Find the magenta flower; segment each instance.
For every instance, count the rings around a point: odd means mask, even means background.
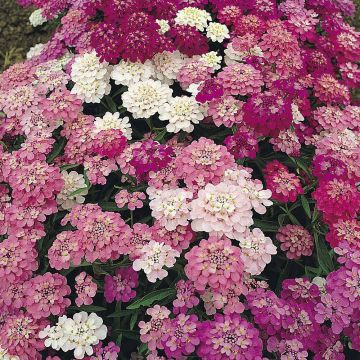
[[[82,305],[89,305],[93,303],[93,298],[96,294],[97,289],[97,285],[93,280],[92,276],[89,275],[84,271],[75,277],[75,288],[77,296],[75,300],[76,305],[80,307]]]
[[[205,360],[217,359],[222,360],[233,359],[246,360],[244,359],[262,360],[262,341],[259,336],[259,331],[248,322],[237,314],[227,315],[215,314],[214,321],[206,321],[201,324],[199,331],[200,341],[200,345],[197,350],[198,355]]]
[[[104,295],[105,299],[109,304],[115,300],[117,301],[128,302],[136,296],[136,291],[133,290],[138,286],[138,273],[131,268],[133,267],[128,267],[124,268],[118,268],[116,271],[114,276],[106,275],[104,279],[105,280],[104,289]]]

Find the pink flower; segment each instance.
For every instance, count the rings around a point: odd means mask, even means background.
[[[48,272],[43,275],[37,275],[26,283],[24,291],[24,295],[26,296],[26,301],[25,306],[28,312],[36,319],[45,318],[49,316],[50,314],[58,316],[64,314],[66,309],[71,303],[70,299],[64,297],[71,293],[71,289],[67,284],[66,278],[59,274],[52,274]]]
[[[266,186],[272,193],[272,198],[280,202],[295,202],[299,194],[303,194],[304,191],[301,185],[300,180],[297,176],[289,172],[287,168],[277,160],[274,160],[266,165],[264,169],[263,169]]]
[[[325,73],[315,80],[314,89],[314,95],[319,98],[320,101],[326,103],[330,105],[334,103],[334,104],[347,105],[350,103],[350,96],[348,88],[337,80],[334,76]]]
[[[95,154],[112,159],[118,156],[123,152],[125,148],[127,143],[127,139],[123,134],[121,130],[113,129],[109,129],[107,130],[102,130],[96,134],[92,145],[92,149]]]
[[[200,341],[200,345],[197,352],[201,359],[207,360],[216,359],[220,360],[235,359],[243,360],[247,359],[258,360],[262,360],[262,341],[259,336],[259,331],[253,327],[250,323],[243,319],[237,314],[225,315],[215,314],[214,321],[206,321],[202,323],[199,331]]]
[[[233,96],[227,95],[222,96],[222,97],[214,99],[210,101],[207,113],[211,116],[215,125],[219,127],[223,125],[230,128],[235,124],[241,124],[243,117],[243,113],[242,109],[244,102],[236,99]]]
[[[208,286],[215,290],[224,288],[227,289],[233,284],[239,283],[243,276],[244,267],[241,258],[241,252],[239,248],[232,245],[230,240],[225,237],[219,238],[215,236],[210,236],[208,240],[202,239],[198,246],[194,246],[189,252],[184,255],[188,262],[185,268],[185,272],[188,277],[194,284],[197,290],[202,291]]]
[[[20,240],[14,236],[10,236],[0,243],[0,276],[5,282],[12,283],[22,282],[29,279],[33,271],[37,270],[38,266],[37,257],[37,252],[33,243]]]
[[[112,171],[116,171],[117,167],[113,159],[103,159],[98,155],[92,157],[86,156],[84,160],[84,167],[87,172],[88,180],[89,178],[90,183],[94,185],[98,184],[105,185],[106,183],[106,178]]]
[[[7,317],[4,323],[0,329],[0,343],[1,347],[6,349],[10,355],[17,356],[22,360],[40,360],[42,357],[39,352],[45,348],[44,343],[39,337],[39,332],[45,328],[48,324],[48,321],[44,319],[37,320],[29,314],[22,311],[19,311]]]
[[[224,143],[229,152],[233,155],[236,160],[241,159],[247,157],[251,159],[255,159],[258,151],[259,151],[258,143],[257,139],[253,130],[249,130],[244,127],[237,130],[237,132],[233,135],[225,138]]]
[[[189,200],[192,199],[193,194],[189,191],[179,188],[165,190],[159,192],[158,196],[155,195],[154,199],[151,200],[149,205],[152,211],[152,216],[163,226],[169,231],[174,231],[178,225],[184,226],[188,226],[188,221],[190,214],[190,204]]]
[[[92,276],[89,275],[84,271],[75,277],[75,288],[77,296],[75,300],[76,305],[80,307],[82,305],[89,305],[93,303],[93,298],[96,294],[97,289],[97,285],[93,280]]]
[[[167,308],[163,306],[155,305],[155,306],[146,310],[146,314],[150,316],[151,318],[149,322],[140,321],[138,325],[140,329],[140,338],[142,342],[147,344],[149,349],[152,351],[156,350],[156,348],[162,349],[161,338],[166,333],[167,329],[167,325],[170,320],[169,318],[170,312]]]
[[[218,80],[222,85],[226,94],[233,95],[243,95],[241,96],[249,95],[260,92],[262,84],[264,84],[262,76],[260,71],[256,69],[251,65],[247,64],[237,63],[236,64],[230,65],[224,68],[218,75]]]
[[[319,302],[320,292],[319,287],[305,278],[296,278],[294,279],[287,279],[283,281],[282,285],[281,298],[287,301],[301,306],[307,304],[315,305]]]
[[[191,309],[199,304],[199,298],[195,296],[195,288],[192,282],[188,280],[179,280],[176,285],[177,296],[173,303],[173,312],[176,314],[180,312],[182,313],[186,313],[188,309]]]
[[[313,253],[314,241],[310,233],[306,229],[301,226],[288,224],[279,228],[276,238],[281,243],[280,248],[285,252],[288,259],[299,259],[303,256],[309,256]]]
[[[200,343],[198,329],[198,319],[196,315],[192,315],[178,314],[175,318],[170,320],[167,324],[167,330],[161,339],[163,347],[165,352],[168,357],[173,357],[177,359],[181,358],[183,356],[187,356],[191,354],[195,351],[196,346]]]
[[[104,346],[104,345],[101,341],[96,345],[94,347],[94,356],[86,357],[85,356],[84,360],[117,360],[120,351],[120,347],[119,347],[113,342],[109,342],[108,345]]]
[[[179,178],[184,179],[185,184],[190,188],[196,188],[205,186],[207,183],[211,182],[215,184],[219,183],[222,176],[226,170],[232,168],[235,163],[234,159],[224,146],[215,144],[212,140],[201,137],[198,141],[194,141],[182,150],[181,154],[175,159],[176,174]]]
[[[238,239],[241,233],[245,231],[247,227],[253,224],[251,206],[249,199],[244,194],[239,186],[227,182],[223,182],[217,185],[207,184],[204,189],[201,189],[198,194],[198,198],[191,202],[191,211],[190,216],[192,220],[191,226],[194,231],[205,231],[211,234],[225,235],[232,239]]]
[[[203,62],[198,60],[194,60],[186,63],[181,67],[176,77],[180,84],[183,89],[187,89],[191,84],[198,84],[211,78],[211,73],[213,72],[212,67],[208,66]]]
[[[343,242],[347,242],[350,246],[359,247],[360,245],[360,223],[355,219],[343,220],[345,219],[340,219],[335,222],[330,223],[330,231],[326,235],[326,239],[330,244],[332,248],[336,247],[339,243]]]
[[[109,303],[113,302],[114,300],[124,302],[128,302],[136,296],[136,291],[133,290],[138,286],[138,276],[137,272],[130,267],[123,267],[117,269],[114,276],[106,275],[104,279],[105,281],[104,288],[104,292],[105,300]]]

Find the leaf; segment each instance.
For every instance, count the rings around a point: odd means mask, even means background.
[[[311,219],[311,213],[310,206],[308,202],[308,201],[305,196],[301,195],[300,200],[301,198],[301,202],[305,212],[309,219]]]
[[[262,231],[269,232],[275,232],[275,234],[278,230],[279,226],[275,223],[263,220],[254,219],[254,226],[259,227]]]
[[[133,330],[138,318],[139,312],[137,311],[134,313],[133,313],[130,319],[130,325],[129,323],[130,329],[131,330]]]
[[[92,266],[93,268],[94,274],[99,275],[109,275],[109,273],[104,270],[103,270],[101,266],[94,263]]]
[[[46,161],[48,162],[46,163],[52,163],[55,158],[59,155],[64,148],[66,143],[66,139],[62,137],[60,141],[55,145],[52,151],[47,157]]]
[[[131,315],[134,313],[134,310],[125,310],[127,309],[122,310],[120,309],[111,314],[106,317],[111,318],[121,318],[126,316]]]
[[[278,222],[280,226],[282,226],[287,215],[285,214],[280,214],[278,217]]]
[[[176,292],[174,289],[162,289],[160,290],[154,291],[146,295],[142,298],[135,301],[126,308],[130,310],[135,309],[137,309],[143,306],[147,307],[152,305],[155,301],[158,301],[170,296],[175,296]]]
[[[167,132],[166,128],[165,128],[161,130],[157,135],[154,140],[157,141],[161,142],[159,141],[163,140],[164,137]]]
[[[84,187],[86,188],[81,188],[74,191],[69,194],[69,196],[73,196],[81,194],[86,190],[88,190],[88,187]]]
[[[119,212],[123,210],[118,207],[115,202],[99,202],[100,207],[105,211]]]
[[[314,236],[315,244],[316,246],[317,258],[319,265],[323,271],[327,274],[334,270],[334,266],[333,261],[331,256],[324,242],[324,240],[320,240],[317,233],[315,231]]]
[[[60,169],[63,171],[75,168],[79,166],[79,164],[65,164],[61,166],[60,165]]]

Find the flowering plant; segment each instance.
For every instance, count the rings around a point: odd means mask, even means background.
[[[353,94],[360,82],[360,34],[344,20],[355,15],[352,0],[18,0],[22,5],[37,7],[29,19],[34,27],[53,21],[55,31],[51,39],[30,49],[25,60],[0,73],[0,356],[3,360],[115,359],[180,360],[352,359],[360,349],[360,225],[357,218],[360,208],[360,195],[357,188],[360,178],[360,109]]]

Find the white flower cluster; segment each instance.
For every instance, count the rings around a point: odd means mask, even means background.
[[[68,172],[66,171],[62,171],[62,178],[64,181],[64,186],[60,193],[58,194],[56,199],[61,209],[69,210],[76,204],[82,204],[85,200],[84,196],[88,194],[88,191],[83,174],[79,174],[75,171]]]
[[[81,312],[74,314],[73,319],[69,318],[65,315],[60,317],[56,325],[51,327],[49,324],[44,330],[40,331],[39,337],[46,340],[44,342],[46,347],[50,347],[57,351],[61,349],[63,352],[74,351],[74,355],[75,359],[83,359],[86,354],[90,356],[93,354],[93,347],[91,346],[98,344],[100,340],[104,340],[107,335],[107,327],[103,324],[103,320],[94,313],[88,314],[85,312]]]
[[[155,75],[155,71],[152,63],[149,59],[143,64],[140,62],[136,62],[134,63],[129,61],[121,60],[117,65],[113,66],[113,69],[111,73],[111,79],[115,80],[115,84],[119,85],[119,84],[127,86],[137,83],[140,81],[144,81],[149,79]]]
[[[36,27],[40,26],[46,22],[47,20],[42,14],[42,9],[36,9],[36,10],[32,12],[29,18],[29,20],[30,24],[34,27]]]
[[[103,96],[109,94],[111,89],[110,82],[110,74],[111,66],[106,62],[102,62],[101,63],[94,50],[93,52],[84,54],[76,58],[72,66],[71,75],[71,79],[75,84],[71,92],[87,103],[99,103]]]
[[[229,31],[226,25],[214,22],[211,22],[207,28],[207,37],[213,41],[213,42],[217,42],[221,43],[226,39],[230,37],[229,32]]]
[[[200,56],[200,61],[213,68],[214,71],[219,70],[221,67],[222,56],[218,55],[218,53],[214,51],[211,51]]]
[[[136,271],[144,270],[144,272],[150,282],[154,283],[157,279],[161,280],[165,278],[169,273],[162,267],[167,266],[165,267],[169,268],[173,267],[176,261],[176,258],[180,256],[179,252],[168,245],[151,240],[150,242],[142,247],[140,251],[141,253],[140,257],[133,262],[133,269]]]
[[[161,34],[165,34],[166,32],[170,30],[170,26],[168,21],[163,19],[156,19],[156,23],[160,26],[160,28],[158,32]]]
[[[177,74],[181,68],[185,63],[187,59],[185,55],[182,54],[177,50],[173,52],[165,51],[161,53],[155,54],[152,60],[155,66],[156,78],[167,84],[171,85],[177,77]]]
[[[188,132],[192,132],[194,128],[193,124],[198,124],[204,117],[199,103],[195,99],[194,97],[180,96],[182,97],[172,97],[169,101],[159,108],[159,119],[163,121],[169,121],[169,123],[166,127],[167,131],[170,132],[176,133],[182,130]]]
[[[107,111],[103,117],[96,117],[94,122],[95,128],[95,132],[97,133],[103,130],[108,130],[112,129],[121,130],[123,134],[128,140],[132,140],[132,131],[129,117],[120,118],[119,112],[112,113]]]
[[[123,106],[132,113],[134,118],[148,118],[158,112],[159,108],[171,99],[172,95],[172,91],[167,84],[163,84],[159,81],[155,81],[151,79],[145,81],[141,81],[130,85],[127,92],[122,95]]]
[[[211,20],[211,16],[207,11],[193,7],[186,7],[178,11],[178,12],[175,19],[175,23],[179,25],[187,25],[196,27],[196,29],[200,31],[204,31],[208,24]]]
[[[31,59],[36,56],[40,55],[45,46],[45,44],[39,43],[30,48],[26,55],[27,60],[28,59]]]

